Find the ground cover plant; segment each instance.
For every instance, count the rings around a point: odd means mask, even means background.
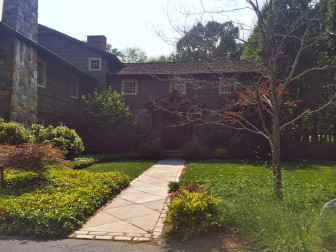
[[[42,175],[30,172],[23,173],[13,170],[9,170],[5,173],[6,179],[6,188],[0,190],[0,234],[13,235],[26,235],[50,237],[65,237],[82,225],[88,217],[92,215],[99,207],[129,185],[129,179],[123,174],[114,172],[102,174],[97,174],[84,171],[73,170],[68,168],[59,168],[55,166]]]
[[[272,181],[272,171],[270,166],[255,162],[230,161],[225,163],[195,162],[189,163],[181,181],[187,183],[196,182],[208,188],[214,196],[222,200],[222,205],[224,212],[224,226],[231,226],[242,234],[244,239],[248,240],[251,245],[251,250],[264,251],[332,251],[336,246],[336,216],[332,214],[321,214],[321,210],[324,204],[329,200],[336,197],[336,169],[335,162],[284,163],[283,179],[284,183],[284,198],[282,202],[274,200],[274,195]]]
[[[84,169],[84,170],[97,173],[115,172],[115,171],[124,173],[125,174],[131,179],[135,179],[137,177],[143,172],[155,164],[155,161],[145,161],[141,160],[139,161],[135,160],[133,161],[117,161],[101,163],[95,164],[91,166]]]

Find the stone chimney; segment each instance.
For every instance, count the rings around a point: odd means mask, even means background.
[[[95,36],[87,36],[87,43],[90,45],[100,49],[106,51],[107,40],[105,36],[103,35],[97,35]]]
[[[29,125],[36,122],[37,106],[37,50],[35,46],[30,43],[25,42],[15,37],[9,36],[1,39],[0,50],[4,52],[4,62],[7,62],[2,66],[0,63],[0,68],[6,67],[6,71],[1,71],[0,76],[3,81],[0,82],[0,101],[2,101],[0,105],[0,117],[4,117],[7,121],[14,121]],[[33,41],[37,42],[38,26],[38,0],[4,0],[3,7],[2,22],[29,38]]]
[[[3,5],[2,22],[6,24],[15,30],[33,40],[37,42],[38,28],[38,0],[4,0]]]

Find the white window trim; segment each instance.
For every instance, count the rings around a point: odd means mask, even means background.
[[[46,88],[47,72],[47,66],[46,61],[39,59],[38,58],[37,62],[42,64],[43,66],[43,85],[38,84],[37,81],[38,71],[37,69],[36,76],[36,82],[37,86],[42,88]]]
[[[184,86],[184,90],[182,94],[186,95],[187,88],[185,83],[174,83],[174,81],[171,81],[169,85],[169,93],[173,93],[173,86],[174,84],[183,85]]]
[[[89,58],[88,61],[88,70],[91,71],[101,71],[102,67],[102,58],[96,57],[91,57],[93,58]],[[99,62],[99,69],[92,69],[91,66],[91,61],[94,60],[98,60]]]
[[[236,90],[236,86],[234,80],[230,79],[221,79],[219,83],[219,94],[230,94],[234,91]],[[224,86],[233,87],[233,90],[231,91],[227,91],[223,92],[222,90],[222,86],[223,88]]]
[[[78,99],[79,95],[79,79],[77,77],[71,76],[71,81],[70,88],[69,93],[70,91],[70,97],[76,99]],[[76,95],[74,97],[71,93],[71,88],[73,83],[76,83],[75,88],[76,89],[75,92]],[[73,82],[74,81],[76,82]]]
[[[121,81],[121,92],[126,95],[137,95],[138,93],[138,80],[134,79],[125,79]],[[124,84],[127,82],[134,82],[135,84],[135,93],[125,93],[124,90]]]

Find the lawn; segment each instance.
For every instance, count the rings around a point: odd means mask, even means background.
[[[155,164],[155,162],[153,161],[115,161],[111,162],[107,162],[95,164],[89,167],[82,169],[84,170],[97,173],[102,173],[115,171],[124,173],[125,174],[132,180],[139,176],[141,174],[146,170]]]
[[[240,233],[251,245],[250,250],[265,251],[332,251],[331,249],[336,247],[336,215],[321,215],[321,210],[324,204],[329,200],[336,197],[336,162],[321,162],[287,163],[283,164],[283,182],[285,199],[282,203],[274,200],[273,195],[272,172],[270,166],[262,163],[235,161],[229,161],[224,163],[218,162],[189,162],[181,180],[188,182],[197,182],[207,186],[211,193],[222,200],[225,221],[224,225],[232,227]]]
[[[103,204],[113,197],[129,185],[129,179],[123,174],[114,172],[102,174],[97,174],[89,172],[74,170],[67,168],[61,168],[53,167],[46,173],[42,175],[31,173],[25,173],[12,170],[5,171],[5,176],[7,184],[5,189],[0,189],[0,234],[15,235],[43,236],[48,237],[65,237],[78,228]]]

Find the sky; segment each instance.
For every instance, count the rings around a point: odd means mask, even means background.
[[[153,57],[170,54],[174,49],[174,41],[182,36],[178,31],[185,29],[184,24],[189,28],[198,21],[204,21],[215,20],[224,22],[230,20],[246,23],[253,24],[254,20],[253,15],[246,11],[236,12],[233,14],[222,13],[218,15],[213,14],[209,15],[190,15],[198,12],[200,13],[202,8],[199,0],[93,0],[39,0],[39,23],[81,40],[86,40],[86,35],[106,35],[108,43],[112,44],[112,47],[121,50],[132,47],[138,47],[146,53],[149,57]],[[219,10],[240,7],[239,0],[203,0],[203,3],[207,9]],[[0,0],[0,12],[2,7],[3,0]],[[164,33],[164,36],[159,36],[158,33]]]

